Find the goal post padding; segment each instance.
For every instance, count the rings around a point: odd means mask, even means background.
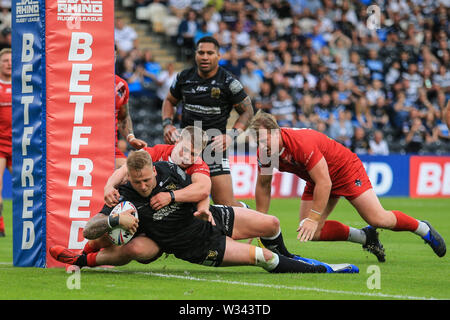
[[[62,266],[47,253],[52,245],[62,245],[71,249],[82,249],[86,241],[81,234],[87,221],[100,210],[103,204],[103,186],[114,169],[115,126],[114,71],[114,2],[89,0],[20,0],[13,2],[12,10],[13,36],[12,45],[13,73],[12,77],[13,91],[13,260],[14,266],[33,267],[53,267]]]

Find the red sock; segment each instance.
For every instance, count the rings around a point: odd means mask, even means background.
[[[93,253],[98,251],[102,248],[97,248],[96,243],[95,241],[88,241],[85,245],[83,249],[83,253],[86,254]]]
[[[4,233],[5,229],[4,220],[3,216],[0,216],[0,231],[3,231]]]
[[[325,223],[320,233],[320,241],[345,241],[348,239],[349,233],[350,228],[347,226],[337,221],[329,220],[330,221],[325,221]]]
[[[395,215],[397,220],[396,224],[392,230],[395,231],[410,231],[414,232],[418,227],[419,226],[419,222],[418,220],[407,215],[402,212],[398,211],[392,211],[394,215]]]
[[[91,253],[87,254],[87,264],[89,267],[93,267],[97,266],[96,259],[96,257],[99,252],[93,252],[95,253]]]

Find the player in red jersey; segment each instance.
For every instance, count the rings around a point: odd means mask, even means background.
[[[255,192],[257,211],[268,213],[269,208],[273,167],[295,174],[307,182],[302,198],[300,210],[300,221],[297,238],[301,241],[350,241],[362,244],[363,248],[375,254],[380,262],[385,261],[384,249],[378,239],[378,234],[374,228],[382,228],[397,231],[411,231],[422,237],[440,258],[446,254],[446,246],[444,240],[428,222],[418,220],[396,210],[390,211],[384,209],[373,189],[360,159],[347,148],[321,133],[311,129],[302,129],[280,128],[273,116],[263,112],[258,112],[252,122],[251,128],[256,135],[258,143],[258,154],[259,172]],[[360,215],[370,226],[362,229],[352,228],[337,221],[327,220],[342,195],[353,205]]]
[[[2,196],[3,182],[3,177],[6,167],[11,173],[12,169],[12,104],[11,81],[12,64],[11,59],[11,48],[5,48],[0,51],[0,237],[5,237],[5,232],[4,219],[2,215],[3,211],[3,200]]]
[[[115,78],[115,102],[116,124],[116,132],[119,131],[121,135],[125,138],[130,145],[136,149],[140,149],[147,146],[147,144],[145,141],[138,139],[134,136],[132,122],[129,112],[128,99],[129,101],[129,90],[127,82],[123,79],[116,75]],[[116,144],[115,159],[116,168],[121,167],[126,161],[126,156],[118,149],[117,144],[117,133],[116,135]]]

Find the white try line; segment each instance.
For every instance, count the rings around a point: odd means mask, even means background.
[[[421,297],[404,295],[386,294],[378,292],[374,293],[366,292],[361,292],[338,290],[327,289],[310,287],[278,285],[246,282],[225,280],[201,278],[171,274],[167,274],[150,272],[145,272],[133,271],[135,272],[98,268],[94,268],[90,270],[95,270],[95,269],[104,271],[122,273],[130,273],[165,278],[170,278],[193,281],[228,284],[235,285],[255,287],[260,287],[276,289],[281,289],[297,291],[310,291],[324,293],[340,294],[345,295],[361,296],[379,298],[386,298],[406,300],[441,300],[433,297]],[[443,299],[448,301],[448,298]]]

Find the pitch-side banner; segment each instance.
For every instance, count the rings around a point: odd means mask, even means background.
[[[12,137],[13,159],[13,176],[12,180],[13,192],[13,265],[24,267],[32,266],[44,267],[46,262],[46,247],[45,243],[46,223],[46,209],[45,205],[46,187],[46,170],[45,109],[46,105],[45,96],[45,51],[44,24],[45,18],[44,1],[12,1],[12,63],[13,67],[12,80]]]
[[[46,42],[47,131],[47,247],[62,245],[71,249],[82,249],[86,241],[81,233],[89,218],[99,212],[103,204],[103,187],[107,179],[114,169],[114,120],[115,116],[114,99],[114,12],[113,1],[60,0],[46,2]],[[51,267],[60,265],[48,254],[47,266]]]
[[[378,196],[408,196],[410,179],[409,164],[410,160],[409,156],[394,155],[392,156],[360,156],[373,187]],[[254,198],[255,187],[258,172],[256,160],[256,156],[231,156],[230,163],[234,193],[237,198]],[[305,181],[290,173],[284,172],[279,172],[275,168],[272,181],[272,198],[302,197]]]
[[[86,241],[82,235],[82,231],[88,219],[99,211],[103,204],[103,187],[114,168],[115,123],[114,90],[114,2],[107,0],[13,0],[13,162],[14,266],[61,267],[48,253],[48,248],[54,245],[61,245],[73,249],[81,249]]]
[[[258,172],[258,168],[256,156],[230,156],[230,165],[233,184],[233,190],[236,198],[254,198],[255,188]],[[286,172],[281,172],[276,169],[274,169],[272,181],[272,198],[282,198],[299,197],[303,194],[303,190],[305,186],[305,181],[290,173]]]
[[[410,189],[410,196],[413,198],[432,198],[443,197],[450,198],[450,157],[430,156],[411,156],[410,173],[411,178]]]

